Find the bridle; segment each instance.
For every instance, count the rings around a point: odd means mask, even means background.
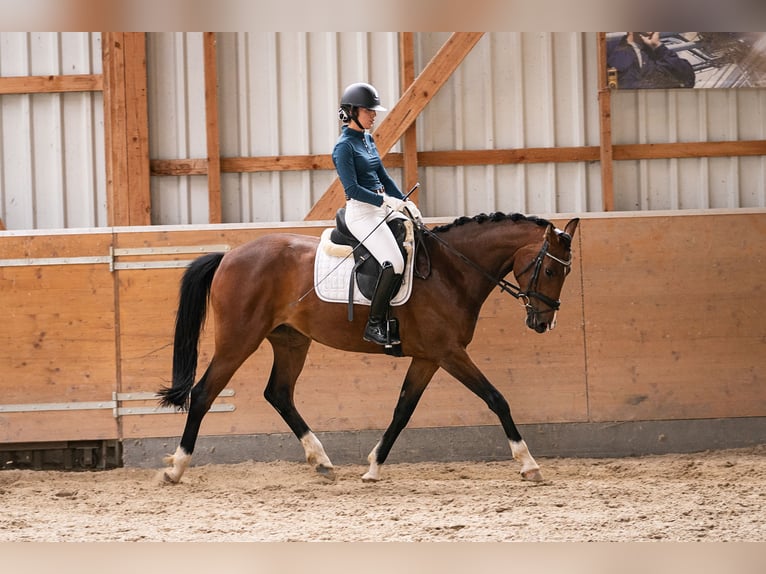
[[[521,301],[526,309],[528,315],[537,315],[543,312],[534,308],[531,304],[531,299],[537,299],[549,307],[553,311],[557,311],[560,307],[560,300],[554,300],[536,290],[544,257],[549,257],[567,269],[571,268],[572,261],[571,254],[569,260],[565,261],[549,253],[549,241],[545,239],[540,250],[534,259],[521,271],[515,274],[517,279],[533,268],[533,274],[526,291],[504,278],[496,278],[477,264],[442,240],[439,236],[428,229],[422,223],[418,225],[420,230],[436,240],[454,255],[476,270],[506,293]],[[560,235],[569,237],[566,233],[557,231]]]
[[[540,272],[544,258],[548,257],[560,264],[566,269],[571,268],[572,261],[571,254],[569,260],[565,261],[549,253],[549,241],[545,239],[540,251],[537,255],[523,270],[516,274],[517,279],[526,273],[532,268],[534,269],[533,274],[526,292],[519,291],[518,296],[522,301],[528,313],[538,314],[542,312],[531,306],[530,299],[533,298],[538,300],[549,306],[551,310],[556,311],[560,308],[560,300],[554,300],[547,296],[536,291]]]

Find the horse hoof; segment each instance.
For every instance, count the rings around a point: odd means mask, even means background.
[[[361,479],[363,483],[376,483],[380,480],[377,477],[371,476],[368,474],[363,475]]]
[[[539,469],[532,469],[521,473],[522,479],[533,482],[543,482],[543,478],[541,473]]]
[[[165,484],[177,484],[178,480],[173,478],[167,471],[166,471],[162,473],[162,482]]]
[[[326,466],[320,464],[315,467],[316,472],[326,479],[330,481],[335,481],[336,477],[335,468]]]

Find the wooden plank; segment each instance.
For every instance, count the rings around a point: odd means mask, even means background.
[[[220,143],[218,113],[218,86],[216,37],[214,32],[205,32],[203,36],[204,62],[205,102],[206,126],[207,164],[207,171],[209,206],[209,223],[220,223],[222,219],[221,192]]]
[[[763,416],[766,411],[766,359],[766,314],[761,303],[764,283],[762,246],[766,240],[766,212],[749,214],[627,217],[587,219],[582,228],[585,325],[591,417],[595,421],[647,420]]]
[[[525,163],[532,163],[594,161],[598,161],[598,146],[586,146],[584,147],[536,148],[514,149],[436,151],[418,152],[418,163],[424,167],[447,166],[498,165]]]
[[[0,414],[0,441],[9,444],[21,442],[30,443],[48,442],[52,440],[61,441],[100,440],[115,440],[119,437],[116,428],[116,421],[110,409],[100,411],[73,411],[67,412],[53,411],[34,413],[12,413]]]
[[[248,172],[271,171],[290,171],[330,169],[334,169],[331,154],[319,154],[314,155],[290,156],[286,155],[282,156],[244,157],[222,158],[222,170],[226,172]]]
[[[2,253],[0,259],[14,259],[59,257],[64,258],[83,256],[108,256],[112,235],[110,231],[99,231],[91,233],[82,233],[77,231],[68,230],[59,232],[36,232],[27,236],[21,232],[11,232],[2,236]],[[1,264],[0,269],[5,269]]]
[[[13,94],[52,93],[94,91],[103,91],[103,76],[99,74],[75,74],[70,75],[27,76],[17,77],[0,77],[0,95]]]
[[[599,146],[478,150],[449,150],[417,152],[416,163],[422,167],[441,167],[547,163],[592,162],[601,160],[602,150]],[[755,140],[751,141],[612,145],[611,161],[705,157],[721,157],[756,156],[766,154],[766,141]],[[221,171],[228,173],[250,173],[276,171],[334,170],[330,154],[315,155],[244,157],[221,158]],[[204,175],[208,172],[206,159],[180,159],[176,160],[151,160],[151,175],[162,176]],[[386,166],[391,167],[404,167],[406,154],[389,152],[386,156]]]
[[[103,68],[104,74],[104,118],[105,160],[107,191],[107,213],[109,225],[127,225],[129,220],[125,198],[127,194],[128,173],[127,164],[122,160],[128,156],[126,132],[127,128],[126,124],[125,61],[123,47],[124,32],[105,32],[102,36]]]
[[[150,172],[152,176],[176,176],[199,175],[207,175],[207,159],[188,159],[164,160],[152,159],[150,162]]]
[[[406,130],[402,138],[403,160],[403,186],[405,190],[412,189],[418,181],[417,127],[414,121]],[[405,92],[415,81],[414,32],[400,32],[399,37],[401,84]],[[419,193],[417,189],[410,197],[411,201],[417,203]]]
[[[103,47],[105,127],[108,212],[110,225],[147,225],[151,223],[151,199],[149,182],[148,119],[146,84],[146,53],[144,33],[105,33],[102,42]]]
[[[536,148],[497,150],[464,150],[417,152],[415,163],[424,167],[482,165],[501,165],[513,163],[532,163],[594,161],[598,161],[598,147],[588,147],[556,148]],[[321,155],[244,157],[221,158],[221,171],[227,173],[251,173],[277,171],[330,170],[334,168],[330,154]],[[181,160],[151,160],[151,174],[157,176],[170,176],[203,175],[207,174],[207,159],[185,159]],[[386,165],[391,168],[405,167],[405,153],[388,153],[386,157]]]
[[[598,79],[599,83],[598,90],[600,138],[600,152],[599,156],[601,173],[602,203],[603,211],[614,211],[614,205],[613,149],[611,118],[611,92],[608,86],[606,44],[606,33],[599,31],[597,48],[598,60]]]
[[[375,139],[382,158],[385,156],[447,80],[483,35],[484,33],[454,32],[388,114],[375,131]],[[344,200],[342,185],[337,176],[326,192],[311,209],[305,219],[310,220],[331,219]]]
[[[126,112],[126,126],[128,174],[127,201],[128,218],[127,225],[151,225],[151,200],[149,170],[149,149],[146,50],[146,33],[124,33]]]
[[[739,141],[703,142],[668,143],[662,144],[642,144],[620,145],[614,145],[614,159],[622,161],[629,160],[684,158],[757,156],[766,155],[766,140],[743,140]]]
[[[0,323],[0,361],[7,384],[2,386],[1,404],[63,403],[111,401],[116,370],[114,287],[108,264],[0,267],[0,305],[5,310],[6,320]],[[0,442],[28,442],[46,440],[86,440],[119,437],[111,409],[105,411],[12,413],[0,414]],[[102,256],[108,255],[111,233],[82,235],[72,234],[3,237],[3,258]]]

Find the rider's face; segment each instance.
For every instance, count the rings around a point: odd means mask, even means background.
[[[358,118],[359,122],[365,130],[371,129],[374,124],[376,116],[376,111],[369,109],[360,107],[358,110]]]

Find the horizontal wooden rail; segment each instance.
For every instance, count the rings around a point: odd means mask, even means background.
[[[437,167],[541,163],[588,162],[599,161],[600,155],[598,146],[479,150],[424,151],[416,154],[419,167]],[[656,159],[751,156],[766,155],[766,140],[753,140],[749,141],[614,145],[613,150],[613,159],[618,161]],[[279,171],[328,170],[334,169],[331,156],[327,154],[305,155],[221,158],[221,172],[236,173]],[[207,159],[180,159],[176,160],[151,160],[151,174],[157,176],[207,175]],[[403,155],[399,153],[389,153],[384,160],[388,168],[398,168],[403,166]]]
[[[48,93],[93,91],[103,91],[103,76],[99,74],[86,74],[84,75],[60,75],[38,76],[0,77],[0,95],[15,94]]]
[[[615,160],[669,159],[678,158],[725,157],[766,155],[766,140],[753,140],[749,141],[697,142],[681,143],[647,144],[613,145],[613,155]]]

